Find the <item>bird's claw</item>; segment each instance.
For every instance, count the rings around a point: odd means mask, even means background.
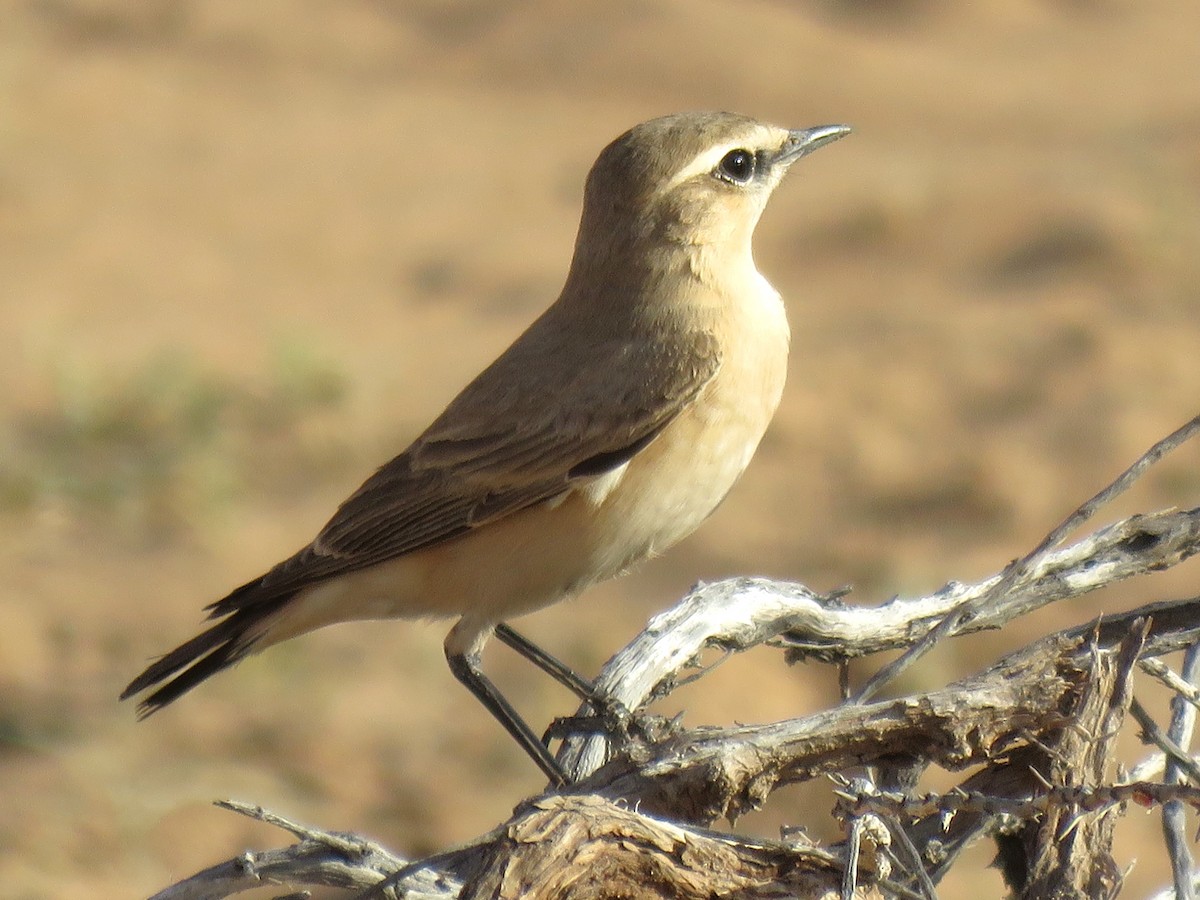
[[[562,740],[577,734],[600,735],[608,739],[618,749],[624,749],[632,744],[652,744],[661,739],[668,723],[663,717],[648,714],[643,711],[631,711],[619,700],[609,697],[597,697],[584,704],[596,711],[555,718],[548,727],[542,741]]]

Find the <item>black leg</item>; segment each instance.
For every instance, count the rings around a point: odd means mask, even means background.
[[[572,669],[517,632],[504,622],[495,625],[495,634],[501,641],[554,679],[581,699],[596,704],[603,704],[602,700],[598,701],[593,684],[582,677]]]
[[[494,685],[480,670],[478,659],[465,654],[452,654],[448,652],[446,656],[450,668],[455,677],[470,690],[483,705],[505,728],[556,787],[567,784],[566,775],[546,747]]]
[[[649,733],[644,722],[635,717],[625,706],[615,699],[597,693],[595,686],[559,660],[504,623],[496,623],[494,634],[505,644],[574,693],[597,713],[604,733],[617,740],[628,740],[631,727],[644,735]],[[543,746],[551,740],[582,730],[596,730],[594,724],[591,729],[578,727],[588,722],[588,716],[555,719],[542,739]],[[570,728],[572,722],[576,727]]]

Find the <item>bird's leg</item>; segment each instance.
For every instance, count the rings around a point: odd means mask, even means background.
[[[568,783],[566,775],[546,747],[489,679],[480,670],[478,659],[464,654],[456,655],[446,654],[450,669],[457,679],[469,689],[482,704],[505,728],[555,786],[562,786]]]
[[[643,738],[648,733],[636,716],[619,700],[598,691],[593,683],[585,679],[564,663],[516,631],[506,623],[500,622],[495,627],[495,634],[497,638],[591,706],[601,716],[602,726],[609,735],[628,741],[631,725],[643,733]],[[570,733],[569,727],[564,730],[562,726],[580,722],[580,716],[557,720],[543,739],[543,743],[550,741],[552,732]],[[553,735],[561,737],[562,733]]]
[[[573,693],[580,699],[595,704],[604,705],[605,700],[597,697],[595,686],[568,666],[513,629],[504,622],[496,624],[495,633],[497,638]]]
[[[445,654],[451,672],[481,703],[509,733],[555,786],[562,786],[568,783],[567,777],[548,749],[491,681],[483,673],[480,666],[481,648],[491,634],[491,627],[473,628],[461,620],[446,637]]]

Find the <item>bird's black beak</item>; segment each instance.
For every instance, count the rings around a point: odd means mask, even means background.
[[[826,125],[790,131],[789,135],[773,161],[778,164],[790,165],[800,158],[827,144],[831,143],[849,134],[851,130],[850,126],[840,125]]]

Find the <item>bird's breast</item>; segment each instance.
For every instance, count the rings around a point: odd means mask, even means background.
[[[618,571],[645,557],[657,554],[691,533],[715,510],[750,462],[780,402],[786,377],[789,337],[785,313],[777,294],[763,281],[763,292],[731,311],[719,330],[722,362],[717,374],[656,440],[624,466],[589,486],[581,493],[596,506],[599,550],[607,557],[603,568]]]

